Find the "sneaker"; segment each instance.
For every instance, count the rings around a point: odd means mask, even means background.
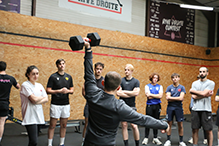
[[[193,138],[192,137],[187,141],[191,144],[193,144]]]
[[[169,140],[167,140],[164,145],[165,146],[171,146],[171,141]]]
[[[142,142],[143,145],[147,145],[148,143],[148,138],[144,138]]]
[[[185,146],[187,145],[183,142],[181,142],[180,141],[179,146]]]
[[[157,138],[153,138],[152,144],[153,143],[157,145],[162,145],[162,142]]]
[[[207,142],[207,139],[204,139],[203,141],[203,145],[204,143],[206,146]]]

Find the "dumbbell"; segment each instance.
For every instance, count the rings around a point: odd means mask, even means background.
[[[70,36],[69,45],[73,51],[82,50],[84,45],[84,39],[80,36],[72,36],[71,38]],[[98,46],[100,43],[101,38],[100,37],[98,34],[99,33],[94,32],[96,33],[89,33],[87,34],[87,38],[89,38],[90,46]]]

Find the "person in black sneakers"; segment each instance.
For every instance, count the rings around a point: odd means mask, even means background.
[[[113,71],[108,72],[105,76],[104,81],[104,91],[97,87],[93,70],[93,64],[92,57],[93,59],[91,48],[89,42],[85,42],[85,52],[84,63],[85,71],[84,75],[85,83],[85,97],[87,101],[89,108],[89,113],[87,130],[85,138],[84,145],[82,146],[115,146],[116,142],[115,140],[119,124],[121,121],[125,121],[150,128],[163,129],[162,132],[169,131],[169,125],[165,122],[154,118],[150,116],[144,115],[137,112],[127,105],[124,101],[116,99],[115,96],[117,94],[117,90],[120,88],[121,80],[121,76],[117,72]]]
[[[0,143],[3,135],[5,122],[8,115],[9,109],[9,104],[10,104],[9,100],[12,84],[15,88],[19,89],[20,87],[19,82],[18,84],[15,78],[11,76],[6,74],[6,70],[5,72],[7,66],[6,62],[2,61],[0,61]]]

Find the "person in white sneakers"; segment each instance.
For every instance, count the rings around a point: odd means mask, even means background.
[[[202,67],[199,69],[199,73],[200,79],[195,81],[192,83],[192,87],[190,90],[190,95],[191,93],[193,100],[194,98],[193,106],[191,112],[191,123],[193,135],[193,146],[197,146],[198,142],[198,136],[199,130],[202,126],[205,131],[207,136],[207,138],[208,146],[212,146],[213,142],[213,131],[212,133],[213,125],[212,115],[211,100],[211,96],[213,95],[213,91],[215,86],[215,83],[207,78],[208,74],[208,70],[206,67]]]
[[[157,119],[159,119],[160,116],[161,106],[160,104],[161,102],[160,98],[161,99],[163,95],[163,86],[156,83],[159,81],[160,81],[160,77],[158,73],[153,73],[149,76],[149,80],[152,82],[145,86],[145,94],[147,98],[146,115],[149,115]],[[157,137],[158,131],[158,129],[153,129],[153,131],[154,137],[152,143],[159,145],[163,144],[162,143]],[[148,140],[150,128],[145,127],[145,137],[142,142],[142,144],[146,145],[148,144]]]
[[[54,73],[50,76],[48,81],[46,90],[48,94],[51,94],[52,100],[51,98],[50,113],[50,124],[48,130],[48,146],[52,146],[53,136],[54,138],[54,133],[57,121],[60,119],[60,142],[59,146],[64,146],[65,137],[68,118],[70,117],[70,103],[69,94],[73,94],[74,92],[73,79],[71,75],[65,72],[65,70],[66,64],[64,59],[58,59],[56,62],[56,66],[58,71]]]
[[[186,93],[185,88],[185,87],[179,84],[180,76],[179,74],[175,73],[174,72],[171,76],[171,78],[173,82],[173,84],[167,87],[166,92],[166,98],[168,102],[167,111],[167,120],[170,127],[169,133],[168,131],[167,134],[167,140],[164,145],[165,146],[171,146],[171,140],[170,142],[171,132],[171,127],[173,123],[173,117],[175,116],[178,125],[179,141],[179,146],[186,146],[186,145],[183,141],[183,122],[184,118],[183,115],[183,111],[182,102]]]

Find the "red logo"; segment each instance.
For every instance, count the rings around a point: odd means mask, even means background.
[[[42,92],[42,89],[40,89],[40,92]]]
[[[178,89],[179,92],[181,92],[181,89]]]

